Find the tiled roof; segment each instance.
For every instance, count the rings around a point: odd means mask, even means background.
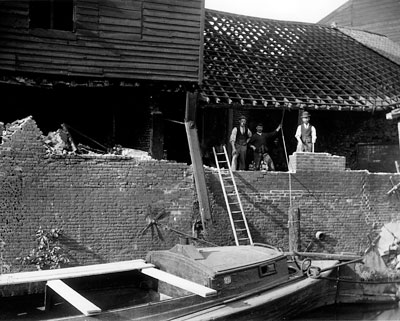
[[[337,27],[340,31],[353,38],[366,46],[372,49],[391,60],[400,65],[400,45],[386,37],[387,36],[366,31],[345,27]]]
[[[210,10],[206,10],[205,18],[204,53],[204,78],[202,86],[202,94],[210,106],[224,106],[238,103],[254,108],[272,107],[329,109],[338,110],[379,110],[396,106],[400,101],[400,66],[363,45],[335,28],[314,24],[279,21],[227,13]]]

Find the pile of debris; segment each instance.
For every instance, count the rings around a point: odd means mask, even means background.
[[[58,155],[73,154],[81,154],[93,156],[119,156],[133,158],[137,159],[141,161],[153,159],[147,152],[129,148],[125,148],[120,145],[116,145],[113,147],[109,148],[86,136],[81,133],[80,134],[94,143],[102,149],[100,149],[79,143],[80,144],[75,144],[74,140],[68,130],[69,126],[63,123],[58,131],[49,132],[45,139],[45,143],[49,153]]]
[[[55,131],[50,131],[47,135],[43,137],[43,141],[49,155],[66,155],[71,154],[88,155],[96,157],[109,156],[119,156],[129,158],[134,158],[140,161],[145,161],[154,159],[147,152],[129,148],[125,148],[120,145],[117,145],[110,147],[104,145],[91,138],[68,125],[63,123],[59,129]],[[22,130],[24,133],[28,133],[24,126],[27,122],[32,120],[32,115],[23,119],[17,120],[11,123],[5,125],[3,122],[0,122],[0,144],[11,140],[14,134]],[[86,145],[80,143],[76,144],[76,138],[81,136],[94,144],[91,145],[99,146],[96,148]],[[74,131],[75,138],[71,135],[70,129]],[[38,132],[41,136],[43,134],[39,131]],[[28,129],[29,132],[32,129]]]
[[[47,148],[50,153],[54,154],[58,154],[60,155],[77,152],[77,149],[64,123],[61,128],[56,131],[50,132],[48,134],[44,141]]]

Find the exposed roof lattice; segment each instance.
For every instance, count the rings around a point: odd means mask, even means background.
[[[309,108],[339,110],[375,110],[389,108],[400,101],[400,66],[370,49],[337,29],[315,24],[279,21],[227,13],[210,10],[206,10],[204,42],[204,78],[202,87],[203,95],[211,105],[225,105],[235,103],[256,107],[270,107]]]

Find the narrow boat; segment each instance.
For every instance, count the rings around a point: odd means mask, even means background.
[[[45,308],[37,308],[21,312],[21,307],[13,313],[9,310],[4,315],[4,302],[0,302],[0,314],[8,320],[176,320],[281,320],[318,307],[334,303],[336,294],[335,283],[327,279],[335,270],[339,260],[306,260],[299,264],[286,254],[273,247],[261,244],[234,246],[196,248],[192,245],[178,244],[169,250],[151,251],[144,260],[103,264],[87,267],[74,267],[48,271],[39,271],[0,275],[0,286],[31,282],[44,282],[46,286]],[[122,294],[127,287],[131,290]]]

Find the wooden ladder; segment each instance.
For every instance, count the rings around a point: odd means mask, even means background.
[[[213,151],[221,185],[231,224],[236,245],[253,245],[252,239],[245,215],[233,173],[230,164],[225,145],[223,147],[223,152],[217,152],[213,146]],[[226,165],[228,169],[221,169],[221,165]]]

